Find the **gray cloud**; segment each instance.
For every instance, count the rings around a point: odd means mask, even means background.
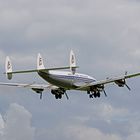
[[[25,69],[36,68],[36,53],[41,52],[45,60],[46,67],[63,65],[67,65],[69,62],[69,53],[70,49],[74,50],[77,56],[77,60],[80,67],[79,71],[95,76],[95,78],[100,79],[116,75],[123,74],[125,70],[129,70],[131,72],[139,71],[139,66],[140,52],[139,48],[140,44],[139,38],[140,34],[140,20],[139,16],[140,10],[140,2],[137,0],[105,0],[70,0],[39,0],[41,1],[33,0],[1,0],[0,4],[0,70],[3,74],[5,57],[9,55],[14,63],[13,67],[15,70],[20,69]],[[6,123],[0,118],[0,134],[5,133],[4,138],[7,140],[10,136],[14,138],[15,134],[14,126],[19,132],[19,126],[22,125],[25,130],[22,136],[20,130],[19,135],[22,139],[25,134],[29,139],[33,139],[34,133],[34,129],[31,125],[31,117],[33,125],[36,129],[35,139],[64,139],[68,138],[79,139],[85,139],[86,137],[100,139],[111,139],[118,140],[123,139],[130,140],[140,138],[139,134],[140,126],[139,122],[140,118],[139,105],[139,79],[134,79],[128,82],[132,89],[131,94],[124,89],[119,89],[113,86],[107,87],[106,88],[108,95],[107,99],[103,97],[99,100],[90,101],[87,96],[78,92],[70,92],[70,101],[66,101],[65,98],[60,102],[55,100],[47,91],[42,102],[38,101],[38,96],[25,89],[1,88],[0,97],[0,110],[3,115],[9,104],[15,102],[18,104],[12,104],[7,112]],[[27,82],[31,83],[33,81],[44,82],[34,74],[32,75],[16,75],[12,81],[21,82]],[[11,124],[12,117],[16,119],[16,127]],[[2,73],[0,76],[1,81],[6,81],[4,76]],[[23,122],[21,122],[19,118],[22,118]]]
[[[1,123],[0,121],[1,127],[1,132],[0,136],[2,140],[14,140],[19,139],[24,140],[28,139],[29,140],[34,140],[35,130],[31,125],[31,114],[23,107],[15,103],[13,104],[11,104],[9,110],[8,110],[6,115],[5,117],[5,121],[3,121],[2,117],[1,119]]]

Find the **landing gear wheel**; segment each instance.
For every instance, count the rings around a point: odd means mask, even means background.
[[[94,93],[94,97],[96,98],[97,97],[97,93]]]
[[[60,95],[59,93],[58,98],[61,99],[62,97],[61,93]]]
[[[99,91],[97,94],[97,98],[98,96],[100,99],[100,95],[101,95]]]
[[[93,95],[91,94],[90,93],[89,98],[93,98]]]
[[[55,98],[57,99],[61,99],[62,97],[62,95],[60,94],[55,94]]]
[[[57,99],[60,97],[56,94],[55,97]]]

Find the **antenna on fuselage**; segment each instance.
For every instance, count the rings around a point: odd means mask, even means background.
[[[76,58],[74,53],[72,49],[70,52],[70,69],[73,75],[74,73],[75,75],[76,69]]]

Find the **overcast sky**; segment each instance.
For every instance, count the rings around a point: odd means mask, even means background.
[[[11,57],[14,70],[24,69],[36,69],[36,55],[40,52],[44,58],[46,68],[57,66],[65,66],[69,64],[69,53],[72,48],[76,54],[77,62],[80,67],[77,72],[85,73],[94,77],[98,80],[113,76],[121,75],[128,71],[128,73],[139,72],[140,70],[140,0],[38,0],[0,0],[0,77],[0,81],[5,82],[9,82],[3,74],[4,70],[4,64],[7,54]],[[115,85],[110,85],[105,88],[109,98],[105,98],[103,94],[100,99],[89,99],[87,93],[74,91],[68,92],[70,99],[67,101],[65,97],[61,100],[56,100],[50,93],[50,91],[44,91],[43,101],[40,101],[38,95],[27,89],[23,89],[0,87],[0,140],[42,140],[46,139],[51,140],[72,140],[83,140],[87,139],[92,140],[94,139],[99,140],[140,140],[140,113],[139,109],[140,103],[140,85],[140,78],[138,77],[127,81],[133,91],[129,92],[126,88],[119,88]],[[20,82],[31,83],[35,81],[38,83],[46,83],[35,74],[22,74],[20,75],[15,75],[11,82]]]

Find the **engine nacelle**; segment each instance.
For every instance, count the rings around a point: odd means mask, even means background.
[[[114,82],[120,87],[124,87],[126,83],[125,80],[118,80]]]
[[[51,92],[53,95],[57,94],[57,91],[59,90],[51,90]]]
[[[104,85],[99,85],[95,86],[91,86],[90,89],[91,92],[98,92],[96,91],[101,92],[104,90]]]
[[[44,89],[32,88],[33,92],[34,91],[38,94],[43,94],[41,93],[45,90]]]

